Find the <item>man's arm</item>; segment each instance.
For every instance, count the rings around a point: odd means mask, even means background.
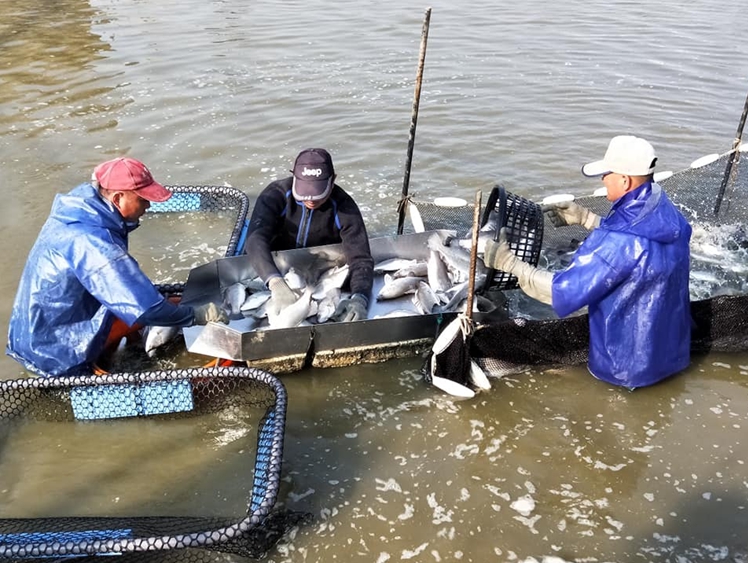
[[[374,263],[370,249],[367,231],[360,211],[354,200],[348,194],[340,203],[339,214],[341,222],[341,234],[342,246],[350,271],[349,285],[352,293],[360,293],[370,300],[373,283],[373,269]]]
[[[246,243],[244,249],[249,258],[251,265],[263,281],[267,283],[269,279],[280,275],[271,254],[271,244],[281,226],[285,209],[287,202],[281,181],[276,181],[267,186],[257,198],[250,221]]]

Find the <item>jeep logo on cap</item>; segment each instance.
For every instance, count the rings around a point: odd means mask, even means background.
[[[322,170],[319,168],[312,169],[304,167],[304,168],[301,175],[304,176],[313,176],[318,177],[322,175]]]

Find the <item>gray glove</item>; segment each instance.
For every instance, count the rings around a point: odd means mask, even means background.
[[[364,294],[355,293],[348,298],[340,301],[334,313],[330,319],[336,322],[346,322],[350,321],[363,320],[367,319],[368,311],[368,299]]]
[[[567,201],[542,206],[543,212],[547,214],[554,227],[559,227],[567,225],[580,225],[588,230],[592,230],[600,225],[601,217],[582,206],[572,201]]]
[[[271,299],[268,305],[271,309],[267,312],[275,317],[287,307],[295,303],[298,299],[298,295],[290,288],[282,277],[275,277],[270,279],[268,283],[271,293]]]
[[[500,230],[499,241],[487,240],[484,255],[484,263],[489,267],[509,273],[517,277],[521,289],[530,297],[547,304],[552,304],[552,293],[551,289],[553,273],[548,271],[536,268],[518,258],[511,249],[507,241],[507,232],[505,227]]]
[[[193,308],[194,312],[194,324],[199,325],[204,325],[210,322],[220,322],[226,324],[230,321],[227,312],[222,308],[211,302],[210,302],[203,305],[196,306]]]

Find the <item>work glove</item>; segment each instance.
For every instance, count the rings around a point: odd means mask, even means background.
[[[488,267],[506,272],[517,277],[520,288],[530,297],[547,304],[552,304],[552,285],[553,273],[548,271],[537,268],[519,259],[509,246],[507,239],[507,228],[501,228],[498,241],[487,240],[484,255],[484,262]]]
[[[542,205],[542,211],[547,214],[554,227],[559,227],[567,225],[580,225],[589,231],[599,226],[601,219],[600,217],[586,208],[572,201],[566,201],[553,204]]]
[[[270,279],[268,285],[271,292],[271,298],[268,304],[269,307],[268,314],[275,317],[287,307],[294,304],[298,300],[298,296],[288,285],[283,278],[278,276]]]
[[[350,321],[363,320],[367,319],[368,311],[368,299],[364,294],[356,293],[347,298],[340,301],[331,319],[336,322],[346,322]]]
[[[196,306],[193,308],[194,312],[194,324],[199,325],[204,325],[210,322],[220,322],[226,324],[230,321],[227,312],[222,308],[211,302],[210,302],[203,305]]]

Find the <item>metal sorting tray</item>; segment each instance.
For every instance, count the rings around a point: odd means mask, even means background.
[[[423,350],[435,337],[441,323],[451,320],[458,313],[450,313],[373,318],[397,310],[416,311],[411,294],[393,300],[377,301],[375,297],[384,282],[382,274],[376,274],[367,320],[342,323],[333,322],[283,329],[254,330],[258,321],[249,317],[233,321],[226,325],[216,323],[183,329],[187,349],[191,352],[208,356],[241,361],[270,368],[277,367],[276,371],[292,371],[307,365],[325,367],[350,365],[363,362],[374,362],[411,355],[419,348]],[[234,283],[255,278],[256,274],[246,255],[223,258],[191,270],[182,299],[185,304],[199,304],[211,301],[221,304],[223,289]],[[345,262],[341,244],[274,252],[273,257],[281,273],[285,274],[291,267],[304,272],[310,268],[325,269]],[[375,264],[393,258],[427,260],[429,255],[427,240],[434,231],[369,239]],[[436,231],[444,238],[450,231]]]

